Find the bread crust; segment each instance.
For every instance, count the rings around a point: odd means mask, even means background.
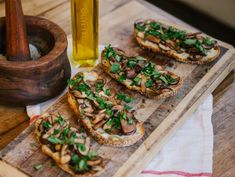
[[[39,138],[41,135],[39,131],[39,127],[42,121],[48,119],[46,118],[50,115],[48,114],[43,114],[35,123],[35,128],[34,133],[36,141],[40,144],[42,152],[52,158],[60,168],[71,175],[75,177],[95,177],[100,175],[105,171],[105,167],[100,171],[94,174],[94,173],[89,172],[89,171],[82,174],[77,174],[72,171],[67,164],[62,164],[60,161],[60,156],[59,152],[53,152],[48,146],[41,143]]]
[[[179,79],[178,83],[175,85],[168,86],[171,88],[169,89],[165,89],[162,94],[158,94],[152,90],[147,88],[146,91],[147,92],[142,92],[140,87],[132,86],[124,82],[120,82],[122,84],[128,88],[129,90],[133,90],[136,91],[145,96],[148,98],[155,99],[163,99],[172,96],[174,96],[178,91],[181,87],[183,83],[182,79],[172,72],[168,71],[169,74],[174,77],[178,77]],[[101,60],[102,66],[105,72],[108,74],[117,81],[119,82],[119,79],[118,81],[119,75],[117,74],[111,73],[110,70],[110,65],[109,61],[104,58],[104,50],[101,55]]]
[[[173,50],[165,51],[160,48],[158,44],[150,41],[139,36],[144,36],[142,35],[138,35],[143,32],[139,32],[134,26],[134,36],[138,44],[144,49],[148,49],[152,51],[153,52],[157,53],[162,54],[168,57],[184,63],[191,64],[198,64],[200,65],[209,63],[213,61],[219,57],[221,51],[219,46],[215,46],[215,49],[214,49],[216,53],[213,57],[204,56],[201,60],[197,60],[193,61],[186,58],[180,57],[178,53],[177,55],[177,52]],[[148,20],[152,20],[152,21],[154,20],[150,19]],[[163,24],[167,26],[169,25]],[[174,25],[170,25],[173,26],[174,28]],[[161,21],[160,23],[162,23]],[[176,26],[175,28],[177,28]]]
[[[97,131],[99,130],[94,130],[92,126],[91,125],[91,121],[87,117],[82,115],[78,104],[75,97],[70,89],[69,90],[67,94],[68,102],[70,107],[74,112],[80,122],[83,126],[87,133],[93,138],[100,144],[107,145],[115,147],[123,147],[132,145],[138,141],[143,137],[145,131],[144,130],[143,123],[139,122],[136,122],[136,129],[135,133],[128,135],[114,135],[103,132]]]

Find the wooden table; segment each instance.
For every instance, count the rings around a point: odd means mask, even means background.
[[[213,123],[215,136],[213,176],[235,176],[235,137],[234,139],[235,131],[235,100],[233,96],[235,92],[234,69],[213,93],[214,99]],[[70,6],[70,0],[56,0],[58,1],[48,0],[39,1],[35,0],[22,0],[25,14],[42,16],[55,22],[63,28],[68,35],[71,35]],[[12,107],[0,106],[0,150],[4,147],[29,125],[29,120],[23,107]],[[130,2],[130,0],[100,0],[101,5],[100,16],[102,19],[106,15],[115,10]],[[101,31],[100,43],[104,43],[108,40],[109,36],[104,34],[104,28],[101,26],[100,33]],[[140,2],[143,3],[149,8],[160,11],[161,10],[143,1]],[[4,16],[4,4],[0,2],[0,16]],[[174,19],[178,22],[180,20]]]

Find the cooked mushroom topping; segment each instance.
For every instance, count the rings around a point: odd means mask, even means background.
[[[135,78],[137,74],[134,69],[129,69],[131,70],[126,70],[126,77],[130,79],[131,79]]]
[[[174,50],[179,53],[183,52],[184,51],[179,49],[190,49],[185,51],[188,53],[191,54],[191,53],[195,53],[195,55],[200,55],[205,56],[210,49],[217,47],[216,42],[208,37],[204,37],[201,33],[201,32],[190,33],[186,33],[186,31],[179,30],[171,26],[167,26],[161,23],[151,20],[139,20],[135,22],[134,26],[137,31],[137,36],[144,36],[144,39],[156,43],[162,51],[162,52],[166,52],[170,50]],[[197,60],[197,56],[196,58],[194,57],[195,60]]]
[[[134,122],[130,123],[128,123],[128,120],[126,120],[122,119],[121,122],[122,130],[124,133],[125,134],[129,134],[133,132],[134,130],[135,132],[136,126]]]
[[[43,119],[40,123],[39,127],[40,135],[39,140],[41,141],[47,139],[46,143],[40,143],[44,144],[42,148],[46,151],[51,151],[52,156],[56,161],[56,162],[64,165],[68,165],[68,168],[76,174],[83,174],[87,172],[92,173],[90,172],[95,172],[103,170],[103,159],[90,151],[90,138],[85,136],[86,134],[78,132],[78,130],[74,128],[70,127],[69,123],[64,119],[62,115],[58,114],[58,115],[49,116]]]

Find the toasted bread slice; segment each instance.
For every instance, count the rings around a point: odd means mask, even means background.
[[[169,71],[164,70],[161,66],[156,65],[144,58],[139,56],[132,57],[125,54],[125,52],[117,48],[111,47],[109,44],[103,51],[101,55],[101,60],[102,66],[105,72],[109,74],[110,76],[118,81],[127,87],[128,89],[136,91],[149,98],[154,99],[160,99],[175,95],[180,88],[182,84],[182,79],[175,74]]]
[[[78,177],[91,177],[98,176],[104,172],[105,166],[104,159],[101,157],[94,154],[90,149],[90,140],[86,133],[80,132],[75,128],[71,127],[68,121],[66,121],[62,115],[58,114],[44,114],[36,121],[35,126],[36,126],[35,131],[35,136],[38,142],[40,143],[42,152],[47,155],[51,157],[56,162],[59,167],[73,176]]]
[[[118,147],[128,146],[133,144],[137,142],[144,134],[144,130],[143,126],[135,117],[133,113],[127,109],[131,108],[124,104],[125,101],[130,103],[131,98],[123,93],[117,92],[107,86],[106,81],[98,76],[96,72],[82,72],[84,73],[79,73],[69,82],[68,101],[70,106],[79,119],[84,128],[99,144],[103,144]]]
[[[178,61],[190,64],[206,64],[213,61],[219,56],[220,52],[220,48],[217,44],[217,41],[211,39],[203,35],[199,32],[193,33],[187,32],[178,28],[152,20],[151,18],[146,20],[137,20],[134,25],[134,35],[137,42],[140,46],[144,48],[149,49],[154,52],[163,54]]]

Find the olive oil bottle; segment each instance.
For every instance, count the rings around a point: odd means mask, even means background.
[[[73,47],[72,60],[73,64],[82,66],[83,67],[91,67],[95,65],[98,58],[98,23],[99,15],[98,11],[99,1],[97,0],[71,0],[71,5],[72,27],[72,31]]]

